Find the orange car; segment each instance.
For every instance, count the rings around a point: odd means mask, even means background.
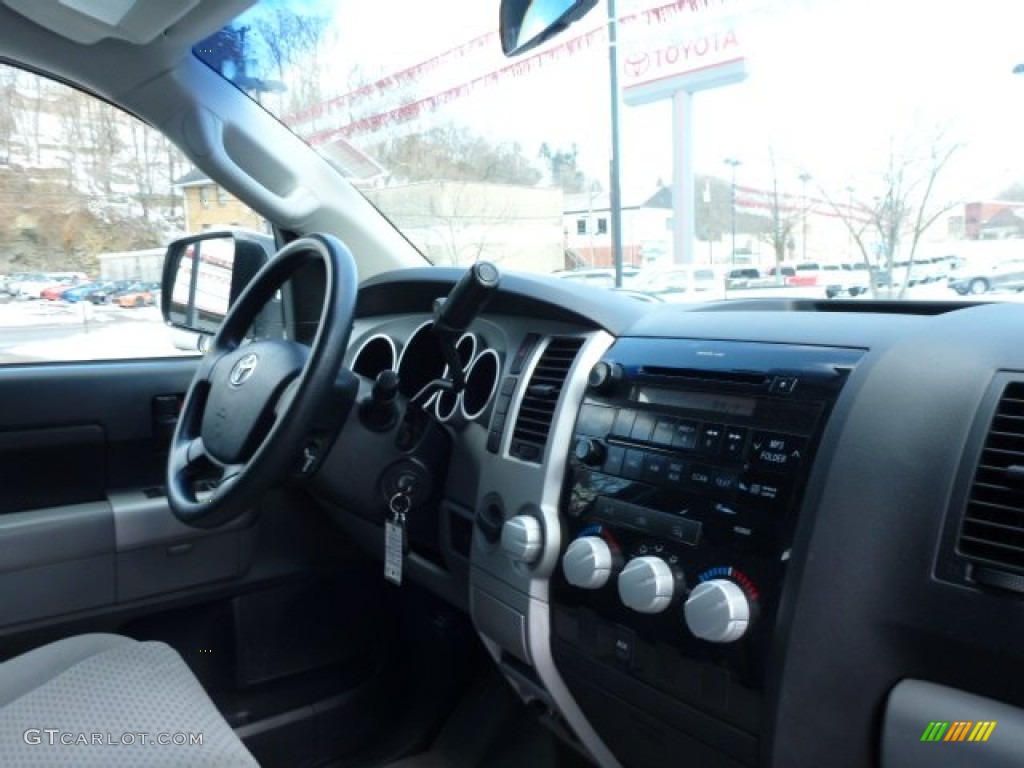
[[[123,308],[130,308],[154,305],[155,301],[153,293],[148,288],[128,291],[114,298],[114,303]]]

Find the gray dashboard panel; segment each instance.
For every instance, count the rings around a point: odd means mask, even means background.
[[[599,327],[620,335],[847,347],[867,350],[836,403],[809,480],[779,614],[769,698],[772,710],[762,732],[760,764],[859,766],[879,762],[881,713],[892,688],[905,678],[930,679],[1024,707],[1024,654],[1006,638],[1024,637],[1024,618],[1011,597],[936,581],[933,570],[944,517],[961,513],[950,502],[979,406],[998,370],[1024,371],[1024,307],[1013,303],[939,308],[870,304],[866,307],[799,305],[784,301],[709,307],[653,306],[622,308],[615,297],[605,309],[589,300],[572,309],[573,321],[554,311],[533,312],[541,304],[570,296],[559,287],[552,293],[548,281],[524,279],[486,315],[514,342],[525,330],[590,334]],[[508,433],[497,456],[485,454],[479,434],[465,432],[461,437],[467,460],[452,489],[461,505],[472,506],[493,491],[503,496],[506,517],[530,503],[540,503],[548,540],[540,564],[531,569],[516,563],[474,533],[469,588],[500,604],[502,618],[492,627],[476,596],[473,612],[488,648],[502,665],[502,653],[521,658],[521,626],[525,626],[528,655],[551,703],[561,709],[604,765],[616,763],[575,706],[550,657],[546,578],[556,566],[560,530],[548,521],[548,509],[556,510],[568,441],[589,365],[580,363],[560,405],[544,466],[529,465],[506,456]],[[426,311],[425,297],[444,293],[449,276],[439,272],[424,276],[426,291],[413,275],[385,276],[371,282],[359,326],[364,335],[384,320]],[[392,288],[400,295],[393,304],[386,299]]]

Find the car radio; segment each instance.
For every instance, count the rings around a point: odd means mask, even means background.
[[[826,418],[846,378],[862,354],[860,350],[739,342],[628,338],[618,341],[590,373],[588,392],[579,410],[561,510],[566,544],[551,586],[555,658],[572,688],[573,671],[593,684],[591,662],[718,717],[751,733],[757,733],[773,627],[802,492]],[[617,690],[618,697],[630,700],[625,690]],[[587,696],[578,691],[584,710]]]

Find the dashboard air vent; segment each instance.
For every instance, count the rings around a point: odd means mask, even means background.
[[[958,553],[984,567],[1009,569],[1015,572],[1024,572],[1024,381],[1010,382],[1004,390],[996,409],[972,484],[957,544]]]
[[[510,447],[510,454],[527,461],[539,462],[543,455],[557,403],[569,371],[583,343],[584,339],[571,337],[553,337],[543,352],[530,378],[520,406]]]

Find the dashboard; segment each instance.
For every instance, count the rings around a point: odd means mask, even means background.
[[[603,766],[992,765],[1018,764],[1024,743],[1024,442],[1024,307],[1008,304],[934,304],[776,300],[661,306],[541,277],[505,274],[495,295],[454,342],[455,356],[446,358],[430,312],[435,299],[446,296],[462,272],[431,268],[381,275],[362,285],[347,363],[360,379],[360,399],[310,487],[340,526],[387,563],[386,533],[396,494],[408,497],[400,572],[469,612],[487,649],[519,695],[554,731]],[[433,385],[453,379],[452,362],[460,368],[458,392]]]

